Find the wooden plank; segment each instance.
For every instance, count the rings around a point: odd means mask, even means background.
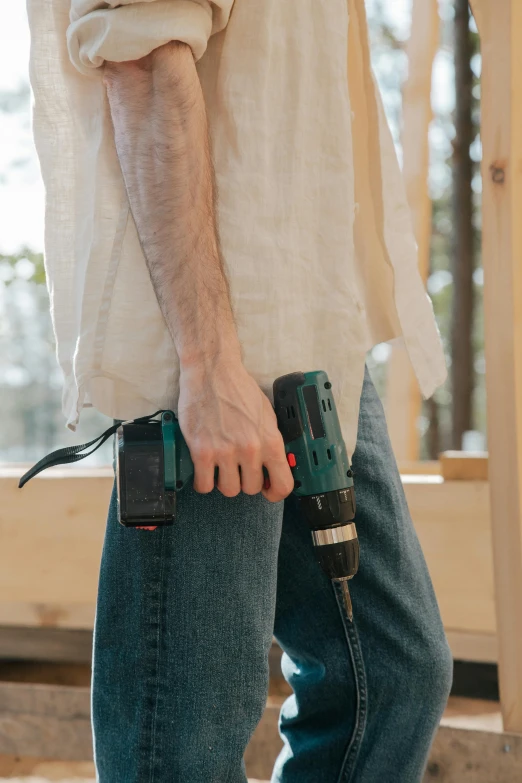
[[[27,573],[28,583],[24,601],[2,601],[0,590],[0,622],[3,626],[7,625],[44,628],[62,628],[84,630],[94,628],[95,606],[99,557],[93,553],[89,571],[86,566],[85,559],[83,565],[83,574],[78,576],[78,581],[75,587],[76,592],[84,591],[89,602],[82,602],[72,603],[70,593],[64,589],[60,596],[56,590],[56,600],[52,602],[37,602],[37,591],[38,585],[31,574]],[[49,541],[46,554],[52,564],[54,573],[62,571],[63,562],[57,559],[53,562],[53,548]],[[33,561],[40,562],[42,572],[45,567],[45,561],[34,554]],[[28,593],[32,589],[36,600],[28,600]],[[63,569],[67,574],[70,569],[66,565]],[[12,571],[17,561],[13,560],[11,566]],[[56,588],[48,586],[48,590]]]
[[[89,716],[90,699],[87,688],[65,688],[45,686],[16,686],[0,683],[0,701],[2,708],[0,719],[0,764],[0,775],[39,774],[57,780],[68,775],[89,775],[94,768],[88,763],[68,765],[62,762],[91,758],[92,750]],[[511,783],[519,779],[522,766],[522,736],[502,733],[498,703],[451,698],[434,743],[424,781],[438,780],[450,783]],[[270,697],[261,721],[247,749],[245,760],[248,774],[263,780],[270,778],[274,762],[282,746],[277,727],[283,697]],[[54,756],[60,763],[52,762]]]
[[[439,781],[447,783],[513,783],[521,779],[522,761],[522,737],[501,732],[500,708],[498,703],[467,699],[456,699],[451,697],[431,751],[424,782]],[[260,733],[255,735],[246,755],[248,774],[270,779],[273,765],[282,744],[276,732],[281,699],[272,699],[268,704],[262,720]]]
[[[490,476],[496,604],[498,627],[500,692],[506,730],[522,732],[522,541],[522,221],[520,217],[522,209],[522,51],[518,34],[522,27],[522,3],[518,0],[474,0],[471,5],[477,14],[482,47],[482,176],[484,293],[488,444],[490,455]]]
[[[502,722],[501,711],[499,702],[458,697],[451,697],[446,708],[441,722],[442,726],[453,728],[462,728],[468,730],[476,730],[497,733],[502,733]]]
[[[0,606],[0,624],[35,625],[48,627],[89,628],[93,626],[99,564],[112,481],[111,469],[88,476],[60,470],[51,470],[34,479],[21,490],[17,487],[17,479],[24,469],[15,471],[3,471],[0,483],[2,502],[0,509]]]
[[[37,478],[22,491],[16,490],[20,495],[34,486],[30,500],[26,497],[21,508],[16,507],[15,477],[0,478],[0,495],[7,501],[0,513],[0,623],[4,626],[45,627],[44,634],[63,627],[84,628],[86,633],[93,627],[99,560],[109,493],[112,485],[112,471],[108,467],[104,475],[75,477],[70,474]],[[443,482],[441,475],[403,475],[404,487],[412,515],[431,573],[447,631],[451,633],[484,634],[494,637],[496,633],[492,565],[489,494],[487,482],[473,481]],[[15,638],[11,636],[10,649],[16,657],[24,657],[28,651],[29,638],[21,642],[20,654],[16,654]],[[78,565],[74,581],[70,584],[70,560]],[[14,582],[24,592],[20,600],[11,586]],[[83,510],[73,519],[67,516],[77,506]],[[36,519],[43,529],[35,531],[35,525],[26,523]],[[36,516],[40,507],[46,509],[40,519]],[[70,522],[64,523],[60,516],[65,514]],[[35,657],[44,658],[35,647]],[[52,600],[49,604],[42,601],[42,596]]]
[[[388,361],[386,379],[385,412],[388,430],[394,453],[397,460],[417,461],[419,456],[419,431],[417,425],[421,410],[421,397],[417,382],[405,347],[401,344],[393,346]]]
[[[271,682],[275,678],[282,678],[281,661],[282,651],[274,638],[269,654],[269,669]]]
[[[66,663],[23,661],[2,661],[0,665],[0,682],[31,683],[50,685],[91,687],[91,663]]]
[[[49,781],[67,781],[67,783],[95,783],[95,770],[93,762],[73,762],[51,761],[45,759],[23,758],[12,756],[0,756],[0,779],[7,778],[18,778],[30,776],[31,780],[26,783],[49,783]],[[268,779],[264,781],[249,778],[248,783],[269,783]]]
[[[450,450],[441,453],[439,458],[442,475],[445,481],[452,480],[475,480],[488,481],[488,454],[485,452],[478,452],[474,453]]]
[[[23,659],[35,661],[71,662],[84,663],[90,662],[92,651],[92,629],[71,629],[36,627],[20,627],[9,625],[0,627],[0,659]]]
[[[441,468],[438,460],[428,460],[424,461],[416,460],[399,460],[398,465],[401,475],[441,475]]]
[[[419,267],[422,278],[426,281],[429,270],[429,253],[431,234],[431,220],[432,208],[428,189],[429,151],[428,131],[433,115],[431,103],[431,91],[433,62],[438,48],[440,23],[437,0],[413,0],[411,33],[405,49],[408,59],[408,76],[402,90],[403,106],[402,112],[403,118],[402,145],[403,149],[403,173],[408,201],[412,215],[413,226],[419,248]]]
[[[521,779],[522,759],[522,737],[518,735],[487,732],[441,726],[434,740],[426,773],[424,779],[424,783],[431,781],[443,781],[447,783],[514,783]]]
[[[72,687],[53,685],[0,682],[0,754],[54,758],[64,760],[88,760],[92,758],[92,743],[90,717],[90,691],[88,687]]]
[[[262,718],[246,750],[245,757],[245,765],[248,776],[266,780],[271,778],[273,766],[283,744],[278,732],[278,722],[280,709],[283,698],[269,698]]]
[[[90,688],[38,684],[0,683],[0,754],[9,757],[35,757],[39,759],[58,759],[64,761],[84,761],[92,759],[92,743],[90,717]],[[274,759],[282,746],[277,727],[279,709],[284,697],[270,697],[263,716],[247,749],[245,759],[249,775],[269,779]],[[4,765],[8,763],[4,758]]]
[[[418,246],[419,268],[425,282],[428,276],[431,235],[431,201],[428,190],[429,154],[428,130],[432,118],[431,89],[433,61],[438,47],[440,23],[437,0],[413,0],[411,33],[406,49],[409,64],[408,77],[403,88],[403,130],[402,137],[403,159],[403,173],[408,201],[411,210],[413,226]],[[421,410],[421,395],[405,349],[394,346],[388,364],[387,373],[386,412],[391,441],[397,458],[414,460],[419,458],[419,435],[417,423]]]
[[[0,781],[4,778],[24,778],[29,775],[31,780],[26,783],[48,783],[48,781],[68,781],[68,783],[95,783],[95,771],[93,762],[77,762],[51,761],[47,759],[40,759],[31,757],[23,758],[13,755],[0,755]]]
[[[479,481],[419,482],[413,477],[403,477],[404,486],[411,514],[431,574],[445,627],[447,631],[465,631],[473,633],[496,634],[496,627],[490,519],[490,503],[488,483]]]
[[[496,633],[478,632],[471,632],[446,628],[446,634],[453,658],[462,661],[489,663],[496,663],[498,660],[498,646]]]
[[[520,749],[520,737],[516,735],[491,734],[487,732],[440,727],[432,748],[424,782],[439,781],[446,783],[507,783],[514,783],[519,780],[521,760]],[[39,776],[39,783],[47,783],[48,778],[54,781],[74,778],[75,783],[94,783],[94,767],[87,763],[75,764],[37,760],[7,757],[3,764],[0,756],[0,774],[4,768],[8,770],[7,774]],[[270,745],[266,746],[251,758],[247,757],[247,768],[265,770],[265,781],[268,782],[277,751],[271,751]],[[249,778],[249,783],[263,783],[260,781]]]

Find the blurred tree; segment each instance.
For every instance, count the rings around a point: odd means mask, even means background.
[[[470,28],[470,14],[468,0],[455,0],[454,36],[455,90],[455,132],[452,161],[453,176],[452,215],[453,229],[451,262],[453,278],[453,291],[451,325],[451,348],[452,422],[451,445],[453,449],[461,449],[463,434],[473,428],[473,412],[474,362],[472,336],[474,312],[474,297],[473,274],[475,266],[472,183],[474,171],[474,163],[471,156],[471,146],[475,135],[472,112],[473,106],[473,75],[471,63],[476,47]]]
[[[18,276],[22,276],[25,280],[40,284],[45,284],[45,273],[43,253],[35,252],[26,246],[23,246],[19,251],[13,254],[7,255],[0,253],[0,270],[1,276],[5,284],[8,285]],[[17,274],[17,270],[23,270],[21,275]]]
[[[30,88],[29,83],[24,82],[15,90],[4,90],[0,91],[0,112],[10,113],[13,112],[18,112],[26,106],[30,98]]]
[[[58,446],[89,440],[106,428],[108,419],[93,409],[86,409],[76,434],[66,430],[61,409],[62,375],[56,359],[54,338],[49,310],[49,300],[46,286],[43,254],[24,246],[12,254],[0,254],[0,409],[2,413],[2,426],[0,430],[0,460],[11,462],[33,462]],[[109,442],[82,464],[108,463],[111,458],[111,443]]]

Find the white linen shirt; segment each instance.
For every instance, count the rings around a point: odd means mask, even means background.
[[[277,376],[296,371],[326,370],[330,378],[349,458],[355,448],[359,407],[366,353],[376,342],[403,339],[424,396],[429,396],[446,377],[444,357],[431,306],[417,268],[417,253],[399,165],[371,67],[364,0],[32,0],[27,2],[31,36],[30,75],[33,97],[33,132],[46,192],[45,262],[58,360],[64,374],[63,409],[68,427],[74,431],[83,407],[92,405],[111,418],[128,419],[170,407],[176,414],[179,392],[179,360],[155,296],[130,208],[116,152],[108,99],[102,80],[102,62],[138,59],[171,39],[186,42],[193,51],[207,106],[218,192],[218,226],[245,366],[273,403],[272,383]]]

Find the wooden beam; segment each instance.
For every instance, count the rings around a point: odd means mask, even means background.
[[[0,536],[2,543],[0,550],[0,624],[35,625],[45,627],[92,628],[100,559],[108,507],[113,478],[112,470],[82,471],[49,470],[30,482],[22,489],[18,489],[18,477],[23,473],[23,469],[2,470],[0,481]]]
[[[88,760],[92,758],[92,745],[90,715],[90,688],[72,687],[53,685],[0,682],[0,754],[6,754],[65,760]]]
[[[0,683],[10,682],[21,683],[35,683],[48,685],[71,686],[80,686],[89,687],[91,683],[91,666],[90,662],[80,664],[74,663],[61,663],[45,661],[12,660],[0,662]]]
[[[436,735],[423,783],[438,781],[449,783],[511,783],[519,780],[522,766],[522,736],[501,733],[498,718],[493,711],[498,709],[498,705],[467,699],[450,699],[449,708]],[[269,699],[264,715],[245,756],[248,774],[264,779],[270,779],[273,765],[282,745],[276,729],[282,699]],[[489,730],[480,730],[485,724]]]
[[[522,733],[522,551],[522,179],[522,49],[519,38],[522,27],[522,3],[518,0],[473,0],[472,4],[479,26],[482,51],[482,164],[483,198],[482,203],[485,335],[488,436],[496,605],[498,630],[500,690],[505,729]]]
[[[0,682],[0,755],[1,762],[5,769],[15,757],[68,761],[86,761],[92,759],[92,741],[90,717],[90,689],[86,687],[73,687],[43,684],[26,684]],[[249,776],[270,777],[273,762],[282,745],[277,726],[280,707],[284,697],[269,697],[264,714],[246,751],[245,760]]]
[[[428,460],[424,461],[412,460],[400,460],[398,465],[401,475],[441,475],[441,468],[438,460]]]
[[[411,33],[406,48],[409,66],[407,79],[403,88],[403,131],[402,135],[403,157],[403,173],[408,201],[412,216],[412,221],[419,249],[419,269],[422,277],[426,281],[429,270],[432,207],[428,189],[429,157],[429,146],[428,133],[433,114],[431,103],[431,93],[433,62],[438,48],[440,23],[437,0],[413,0]]]
[[[89,763],[78,764],[78,760],[87,762],[92,756],[89,688],[10,683],[0,683],[0,775],[36,774],[58,780],[63,775],[89,775],[93,769]],[[522,736],[502,733],[497,704],[478,700],[451,698],[432,747],[424,782],[438,780],[448,783],[507,783],[518,780],[522,762]],[[248,775],[264,780],[270,779],[274,762],[282,746],[278,730],[279,712],[286,695],[269,696],[263,716],[246,751],[245,760]]]
[[[278,730],[278,723],[280,710],[283,698],[269,698],[262,717],[247,748],[244,756],[246,769],[248,776],[267,781],[271,778],[274,762],[283,746]]]
[[[87,632],[92,631],[99,564],[108,500],[113,478],[112,469],[106,468],[91,476],[52,469],[18,491],[16,475],[0,471],[0,541],[0,648],[14,657],[26,657],[34,643],[34,659],[44,660],[50,650],[61,660],[80,660],[88,645]],[[446,629],[453,634],[482,634],[493,640],[496,634],[491,543],[489,491],[487,481],[443,481],[442,476],[410,474],[402,478],[412,517],[431,573]],[[72,629],[67,649],[59,649],[64,629]],[[491,660],[492,641],[476,648],[487,651],[485,660]]]
[[[28,776],[35,783],[36,778],[41,783],[47,783],[47,781],[64,781],[64,783],[95,783],[95,770],[93,762],[74,762],[50,761],[46,759],[28,758],[21,758],[13,755],[9,756],[3,755],[0,759],[0,778],[17,778],[19,783],[23,775],[24,782]],[[268,779],[264,781],[256,779],[249,778],[247,783],[269,783]]]
[[[0,659],[42,661],[81,663],[89,663],[91,659],[93,638],[92,629],[74,629],[35,627],[21,627],[14,625],[0,626]]]
[[[485,452],[476,452],[474,453],[450,450],[441,453],[439,459],[441,469],[441,473],[445,481],[454,480],[475,480],[488,481],[488,454]]]
[[[483,663],[496,663],[498,660],[498,647],[496,633],[490,632],[474,632],[462,630],[454,630],[446,628],[446,634],[453,658],[460,661]]]
[[[522,737],[515,734],[498,733],[441,726],[432,746],[424,783],[431,781],[444,781],[444,783],[504,783],[512,783],[520,779],[520,771],[522,767]]]
[[[408,77],[403,88],[403,130],[402,137],[403,159],[403,173],[408,201],[411,210],[413,226],[418,246],[419,269],[425,282],[428,276],[431,238],[431,201],[428,190],[429,154],[428,130],[432,118],[431,89],[433,61],[438,47],[440,23],[437,0],[413,0],[411,33],[406,49],[409,64]],[[389,359],[387,374],[386,409],[388,427],[396,458],[403,460],[417,460],[419,455],[419,435],[417,424],[421,409],[421,395],[405,349],[395,346]]]
[[[12,754],[10,755],[0,755],[0,779],[7,778],[16,778],[25,780],[28,776],[34,782],[36,778],[41,783],[49,781],[65,781],[69,783],[95,783],[95,770],[93,762],[78,762],[52,761],[30,757],[23,758]]]
[[[477,481],[443,481],[435,476],[419,481],[417,476],[402,477],[410,512],[427,562],[446,630],[482,634],[496,634],[496,629],[491,542],[489,486],[487,482]]]

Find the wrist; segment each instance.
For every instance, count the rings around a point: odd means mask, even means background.
[[[197,350],[178,353],[181,372],[196,370],[210,370],[217,365],[230,364],[242,364],[243,360],[241,345],[238,339],[234,340],[229,340],[219,345],[203,346]]]

